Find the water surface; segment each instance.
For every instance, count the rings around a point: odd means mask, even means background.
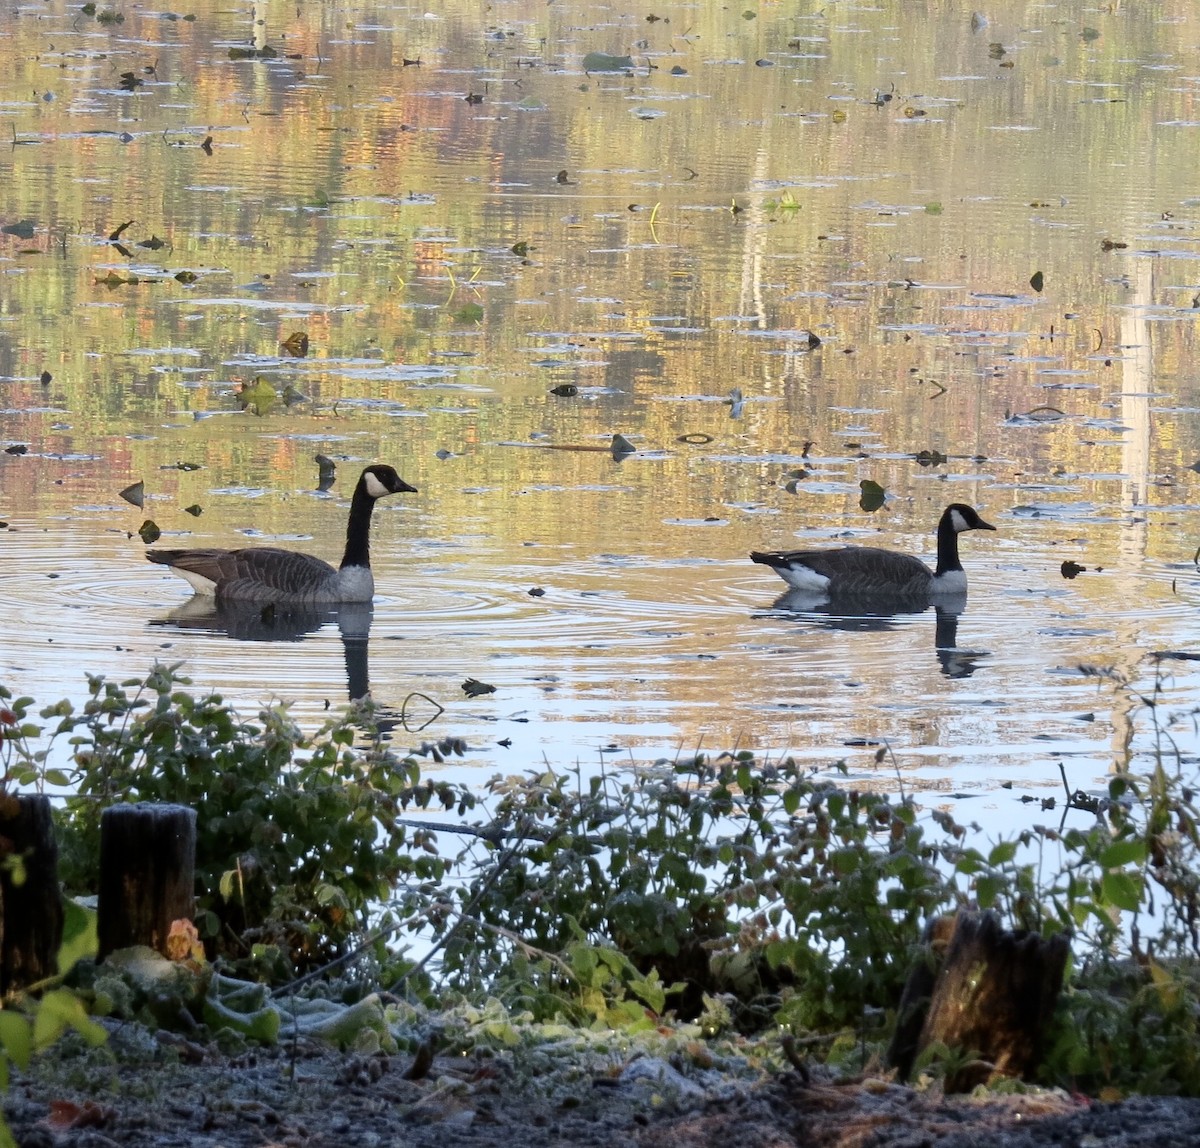
[[[354,475],[366,460],[390,460],[420,492],[380,504],[373,551],[378,587],[367,648],[373,696],[414,719],[393,733],[401,747],[461,735],[472,752],[448,769],[471,780],[542,765],[596,767],[734,746],[847,766],[858,783],[920,788],[1004,826],[1030,817],[1016,798],[1096,785],[1148,737],[1127,696],[1079,669],[1109,668],[1147,691],[1159,677],[1172,712],[1195,705],[1192,663],[1147,661],[1148,652],[1196,648],[1197,353],[1200,15],[1184,0],[1113,7],[996,3],[984,24],[937,5],[832,6],[818,14],[669,3],[651,12],[519,1],[491,6],[219,6],[203,1],[182,12],[4,3],[0,105],[10,129],[0,236],[0,446],[28,450],[0,456],[0,590],[7,613],[0,679],[45,701],[84,694],[84,671],[131,677],[164,658],[245,708],[280,697],[313,722],[348,695],[347,641],[361,670],[362,621],[321,623],[282,642],[180,616],[188,587],[144,561],[138,527],[152,518],[168,545],[281,544],[337,559]],[[937,650],[934,612],[851,621],[776,604],[786,587],[747,551],[851,538],[932,555],[934,523],[950,500],[975,504],[1000,530],[964,540],[971,592],[950,652]],[[235,398],[255,377],[304,397],[255,414]],[[586,72],[587,52],[632,56],[631,73]],[[339,462],[334,488],[317,491],[317,452]],[[862,479],[887,489],[882,510],[859,509]],[[445,709],[424,731],[419,722],[420,693]],[[139,478],[147,493],[141,511],[117,496]],[[639,449],[620,459],[604,448],[617,432]],[[494,684],[495,694],[466,698],[466,678]],[[304,358],[281,346],[296,331],[309,337]]]

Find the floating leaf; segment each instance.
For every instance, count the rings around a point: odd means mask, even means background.
[[[273,386],[260,376],[256,376],[251,382],[242,386],[237,395],[242,410],[250,410],[259,416],[267,412],[277,397],[277,392]]]
[[[546,591],[540,587],[532,587],[527,592],[528,595],[532,597],[541,597],[545,595]]]
[[[1043,274],[1040,270],[1035,272],[1029,280],[1029,284],[1036,293],[1041,293],[1044,285],[1044,278]]]
[[[676,441],[692,445],[705,445],[713,441],[713,436],[702,433],[689,433],[678,436]]]
[[[135,222],[134,220],[129,220],[117,227],[108,237],[109,241],[112,242],[119,240],[123,232]]]
[[[309,337],[305,331],[295,331],[280,343],[282,348],[286,353],[295,357],[306,357],[309,347]]]
[[[131,92],[144,83],[144,81],[137,77],[135,73],[130,71],[121,73],[118,86],[125,91]]]
[[[633,70],[634,62],[631,56],[618,56],[596,51],[585,54],[582,63],[585,72],[625,72]]]
[[[47,370],[44,370],[40,376],[40,381],[43,386],[48,386],[53,378],[52,374]]]
[[[522,258],[527,257],[529,246],[526,241],[520,241],[510,247],[510,251],[515,255]]]
[[[166,246],[165,242],[155,235],[152,234],[150,239],[139,241],[137,245],[139,247],[154,250],[158,250]]]
[[[281,396],[282,400],[288,408],[299,403],[308,401],[308,397],[290,383],[285,386]]]
[[[140,480],[119,491],[119,497],[136,507],[141,508],[144,502],[144,481]]]
[[[1085,571],[1085,567],[1070,560],[1062,562],[1061,569],[1061,573],[1064,579],[1072,580]]]
[[[612,439],[611,448],[614,459],[619,459],[636,452],[637,448],[626,438],[620,434],[614,434]]]
[[[25,219],[16,223],[0,226],[0,233],[26,240],[34,239],[36,228],[34,221]]]
[[[5,448],[5,453],[11,455],[25,455],[28,451],[28,446],[24,444],[14,444]]]
[[[138,532],[144,543],[149,545],[158,540],[161,536],[161,532],[157,525],[153,521],[148,519],[139,527]]]
[[[184,512],[194,517],[198,517],[203,513],[203,508],[198,504],[193,504],[185,508],[184,507]]]
[[[484,314],[483,307],[477,303],[469,303],[464,306],[454,313],[454,318],[461,323],[468,323],[477,324],[482,321]]]
[[[550,394],[560,397],[575,397],[578,393],[578,387],[574,384],[561,384],[550,389]]]
[[[185,285],[189,285],[197,281],[198,277],[194,272],[187,270],[182,270],[174,276],[175,280]]]
[[[275,59],[278,55],[277,51],[269,46],[265,46],[260,49],[236,47],[231,47],[228,53],[230,60],[267,59]]]
[[[496,687],[490,684],[482,682],[472,678],[469,678],[463,682],[461,687],[464,692],[469,698],[473,698],[496,692]]]
[[[211,156],[213,152],[213,137],[209,134],[199,146],[207,155]]]
[[[1115,250],[1128,248],[1128,243],[1123,241],[1113,240],[1107,238],[1101,241],[1101,249],[1106,252]]]
[[[883,506],[885,501],[885,489],[873,480],[865,479],[859,483],[861,493],[859,506],[864,512],[871,513]]]
[[[914,457],[920,466],[938,466],[947,462],[948,456],[936,450],[921,450]]]
[[[469,92],[464,98],[467,103],[471,105],[476,105],[482,103],[484,98],[483,95],[471,92]]]

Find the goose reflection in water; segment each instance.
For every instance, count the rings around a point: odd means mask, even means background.
[[[773,602],[773,609],[793,614],[803,614],[822,627],[839,630],[884,632],[898,629],[900,617],[926,613],[932,603],[936,613],[934,643],[935,653],[944,675],[953,679],[973,676],[980,659],[988,656],[987,652],[959,648],[957,641],[958,621],[966,607],[967,595],[940,595],[931,603],[928,597],[893,599],[881,598],[877,595],[859,600],[846,597],[833,598],[806,590],[792,588]]]
[[[214,599],[197,595],[165,617],[151,621],[151,625],[224,635],[236,641],[269,642],[298,642],[332,622],[337,625],[343,644],[349,701],[356,701],[369,695],[368,643],[373,611],[371,603],[353,603],[316,605],[275,603],[267,604]]]

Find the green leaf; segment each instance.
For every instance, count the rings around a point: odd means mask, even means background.
[[[978,902],[981,908],[987,909],[995,906],[998,896],[1005,886],[1006,882],[1003,878],[996,876],[982,876],[975,882],[975,891]]]
[[[1099,860],[1102,867],[1115,869],[1123,867],[1128,864],[1143,865],[1147,857],[1147,849],[1144,841],[1137,838],[1128,838],[1111,843],[1102,852]]]
[[[1015,858],[1018,846],[1017,841],[1005,841],[997,844],[989,853],[988,862],[992,865],[1004,865]]]
[[[106,1030],[91,1019],[79,998],[68,989],[60,988],[46,992],[39,1004],[34,1018],[33,1031],[33,1045],[35,1049],[43,1049],[54,1043],[67,1029],[72,1028],[79,1032],[88,1043],[94,1046],[104,1043],[107,1038]]]
[[[1122,910],[1132,912],[1137,911],[1140,905],[1143,883],[1140,875],[1133,875],[1124,871],[1105,873],[1101,881],[1102,894],[1107,902]]]
[[[0,1046],[8,1058],[22,1070],[28,1069],[32,1052],[32,1038],[30,1025],[27,1018],[11,1010],[0,1010]]]
[[[64,912],[62,941],[57,956],[59,974],[64,976],[79,960],[94,958],[98,952],[97,913],[85,908],[69,898],[64,898],[62,903]]]

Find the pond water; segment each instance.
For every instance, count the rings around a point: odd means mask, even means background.
[[[389,460],[418,491],[379,504],[372,537],[377,590],[366,653],[373,696],[393,713],[397,746],[462,736],[471,750],[445,770],[471,781],[543,765],[588,769],[732,747],[847,764],[856,780],[978,800],[968,811],[1001,828],[1027,820],[1020,798],[1091,788],[1152,738],[1128,693],[1079,669],[1108,668],[1186,715],[1199,697],[1193,663],[1146,656],[1195,650],[1200,627],[1197,331],[1200,314],[1200,14],[1190,0],[1121,5],[995,3],[975,15],[939,4],[831,4],[819,11],[671,3],[635,11],[594,3],[400,4],[192,4],[184,9],[5,2],[0,95],[6,136],[0,246],[0,448],[0,594],[6,614],[0,680],[45,702],[85,696],[85,670],[125,678],[167,659],[244,709],[282,697],[308,722],[344,700],[363,667],[362,612],[264,640],[253,624],[189,617],[186,584],[145,561],[139,527],[152,519],[167,546],[276,544],[338,559],[352,482],[364,461]],[[927,612],[852,619],[777,605],[786,586],[747,552],[853,538],[931,556],[936,518],[950,501],[974,504],[999,530],[964,538],[971,593],[952,636]],[[296,400],[243,409],[236,392],[257,378]],[[338,463],[336,484],[318,491],[316,453]],[[886,489],[883,508],[860,510],[863,479]],[[1189,758],[1196,738],[1186,719],[1173,732]],[[620,458],[608,448],[615,433],[637,448]],[[298,331],[308,338],[302,357],[282,345]],[[142,509],[118,496],[143,481]],[[468,698],[467,678],[496,688]]]

